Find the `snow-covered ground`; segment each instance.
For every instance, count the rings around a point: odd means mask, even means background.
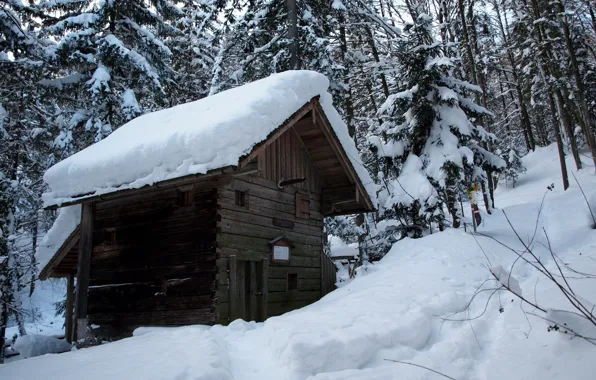
[[[426,366],[456,379],[575,379],[593,379],[596,373],[596,346],[584,340],[547,330],[547,323],[532,314],[534,308],[521,304],[511,293],[499,292],[487,303],[491,291],[482,291],[466,311],[461,312],[477,290],[496,288],[488,268],[500,265],[508,271],[516,258],[515,254],[488,237],[473,236],[459,229],[431,235],[419,240],[405,239],[396,244],[385,258],[349,283],[312,305],[259,324],[237,321],[227,326],[137,330],[135,337],[97,347],[64,354],[43,356],[11,363],[0,368],[0,379],[198,379],[221,380],[286,379],[290,380],[441,379],[440,375],[424,369],[392,360]],[[548,268],[557,269],[546,247],[545,230],[555,253],[565,262],[583,272],[596,273],[596,230],[591,229],[584,200],[574,180],[569,191],[562,191],[555,148],[541,148],[524,159],[528,171],[514,189],[499,187],[496,193],[497,209],[492,216],[485,215],[479,231],[515,249],[523,247],[505,221],[504,210],[522,239],[529,243],[537,230],[532,246]],[[525,297],[547,308],[569,308],[562,296],[549,282],[526,264],[517,262],[512,273]],[[596,279],[568,279],[576,293],[596,304]],[[576,174],[588,196],[594,196],[596,181],[594,168],[586,158],[584,170]],[[546,196],[537,227],[536,222],[542,196],[552,182],[556,188]],[[588,326],[587,334],[596,332]],[[444,319],[464,319],[457,322]]]

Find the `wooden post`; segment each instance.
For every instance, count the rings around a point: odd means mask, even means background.
[[[260,289],[259,293],[257,310],[258,314],[257,321],[262,322],[267,318],[267,312],[268,280],[268,259],[264,258],[258,267],[259,267],[259,271],[257,281],[260,282]]]
[[[324,258],[325,253],[321,250],[320,256],[320,260],[321,274],[320,272],[321,278],[321,297],[325,296],[326,294],[327,284],[327,280],[328,276],[327,276],[325,263]]]
[[[249,309],[250,313],[249,320],[257,321],[257,312],[258,314],[257,305],[257,284],[256,261],[249,261],[249,280],[250,288],[249,292],[250,296],[249,303]]]
[[[229,274],[228,272],[229,279],[229,320],[230,322],[238,318],[238,296],[237,273],[237,263],[235,255],[229,255]]]
[[[85,340],[87,332],[87,321],[88,291],[90,276],[91,257],[93,245],[93,235],[95,206],[93,202],[82,203],[82,209],[80,227],[80,235],[77,270],[77,281],[75,303],[76,331],[77,341]]]
[[[71,272],[68,276],[67,283],[66,311],[65,322],[65,338],[67,342],[72,343],[73,339],[73,322],[74,300],[74,274]]]

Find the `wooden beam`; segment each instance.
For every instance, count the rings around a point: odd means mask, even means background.
[[[67,281],[67,289],[65,321],[65,339],[71,344],[73,340],[73,323],[74,301],[74,273],[69,273]]]
[[[238,294],[237,271],[237,261],[235,255],[229,255],[229,270],[228,274],[229,278],[228,280],[229,288],[229,321],[231,322],[239,317],[238,306]]]
[[[93,237],[95,210],[95,204],[92,202],[87,202],[82,205],[78,259],[77,270],[78,277],[77,280],[75,306],[76,327],[77,341],[86,339],[87,327],[88,286],[89,288],[91,259],[93,244]]]

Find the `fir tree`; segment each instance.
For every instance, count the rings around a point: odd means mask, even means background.
[[[38,81],[46,71],[47,50],[51,50],[52,42],[39,39],[35,33],[35,19],[40,17],[40,11],[19,1],[1,1],[0,6],[0,73],[0,156],[0,364],[4,359],[4,335],[10,316],[17,321],[20,335],[26,334],[20,302],[19,291],[32,279],[31,252],[25,257],[15,244],[19,228],[28,217],[27,213],[33,210],[37,211],[37,205],[26,204],[27,199],[34,202],[39,199],[38,189],[28,180],[45,169],[41,152],[35,141],[47,136],[45,126],[49,112],[39,90]]]
[[[471,116],[490,115],[486,109],[474,103],[466,94],[481,91],[478,87],[455,77],[459,63],[456,59],[446,56],[440,44],[434,40],[432,32],[432,17],[420,13],[415,23],[407,26],[402,48],[399,53],[399,61],[403,79],[403,91],[391,95],[379,111],[385,120],[382,128],[384,133],[383,140],[393,147],[390,154],[382,154],[393,159],[397,174],[387,187],[388,201],[386,205],[415,237],[419,236],[435,222],[441,230],[446,226],[443,205],[447,208],[452,220],[452,226],[458,227],[460,223],[460,212],[458,206],[458,196],[476,183],[486,180],[483,170],[487,169],[496,170],[505,165],[499,158],[482,148],[482,143],[494,137],[472,122]]]
[[[514,187],[520,174],[526,173],[526,169],[523,164],[519,150],[514,146],[512,136],[508,136],[504,143],[504,148],[496,152],[498,153],[502,158],[506,165],[501,174],[501,175],[505,180],[507,184],[511,183],[512,187]]]
[[[82,148],[94,141],[100,140],[124,123],[144,112],[156,110],[166,105],[166,89],[173,85],[174,72],[170,66],[172,53],[163,40],[169,37],[174,37],[183,33],[168,21],[183,17],[184,13],[170,0],[156,0],[151,8],[148,3],[131,0],[117,1],[59,1],[51,0],[40,4],[41,8],[58,17],[46,17],[44,32],[60,41],[55,52],[55,64],[61,68],[57,76],[47,81],[45,85],[62,88],[69,101],[63,105],[72,116],[56,143],[65,147],[72,143],[73,133],[84,137],[75,139],[78,145],[75,150]]]

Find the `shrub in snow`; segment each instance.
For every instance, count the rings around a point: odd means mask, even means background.
[[[47,354],[67,352],[71,350],[72,345],[66,341],[58,339],[53,337],[41,335],[30,334],[18,337],[14,345],[14,349],[18,351],[24,358],[28,358]]]
[[[512,187],[516,187],[515,186],[520,174],[526,173],[526,169],[521,159],[519,151],[511,146],[503,151],[498,151],[502,154],[499,154],[506,164],[506,166],[503,170],[501,175],[505,180],[507,184],[511,183]]]

